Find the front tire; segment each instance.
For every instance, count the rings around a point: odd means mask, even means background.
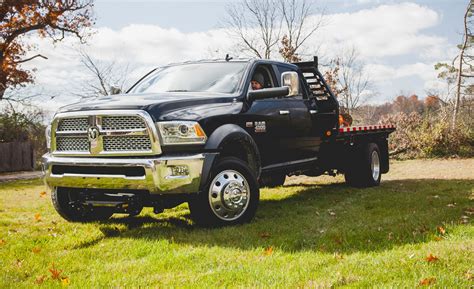
[[[350,160],[350,163],[345,173],[345,179],[346,183],[352,186],[357,187],[371,187],[380,185],[381,175],[381,160],[380,151],[377,144],[373,143],[370,143],[359,148],[353,152],[353,156]]]
[[[105,208],[96,208],[92,210],[82,207],[84,206],[74,205],[74,202],[77,201],[77,193],[69,191],[67,188],[55,188],[52,192],[51,196],[53,205],[59,215],[68,221],[73,222],[84,222],[101,221],[109,219],[113,215],[113,211]]]
[[[191,218],[199,225],[207,227],[211,227],[240,224],[250,222],[253,218],[256,212],[259,201],[259,189],[255,174],[251,170],[245,162],[235,157],[226,157],[217,161],[213,169],[209,180],[201,192],[188,202],[191,214]]]

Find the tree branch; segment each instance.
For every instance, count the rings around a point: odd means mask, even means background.
[[[14,61],[15,64],[23,63],[34,59],[39,57],[44,59],[48,59],[47,57],[40,54],[37,54],[37,55],[24,59],[18,61]]]

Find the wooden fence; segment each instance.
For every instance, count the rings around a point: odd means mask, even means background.
[[[11,142],[7,143],[0,143],[0,172],[6,172],[25,171],[34,169],[35,161],[34,155],[33,146],[31,142]]]

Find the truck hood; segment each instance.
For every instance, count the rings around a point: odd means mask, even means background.
[[[242,103],[237,100],[235,96],[230,95],[207,93],[160,93],[158,94],[124,94],[100,97],[92,99],[88,99],[60,108],[59,112],[69,112],[93,110],[143,110],[148,112],[155,121],[176,119],[185,120],[198,120],[213,115],[238,113],[242,107]]]

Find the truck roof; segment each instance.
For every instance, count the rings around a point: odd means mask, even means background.
[[[252,63],[269,64],[276,64],[283,65],[294,68],[297,68],[297,66],[291,63],[288,63],[281,61],[267,59],[249,58],[233,58],[229,60],[223,59],[224,58],[221,58],[217,59],[204,59],[188,61],[172,63],[163,66],[173,66],[186,64],[201,63],[224,63],[229,62],[227,63],[244,62]]]

